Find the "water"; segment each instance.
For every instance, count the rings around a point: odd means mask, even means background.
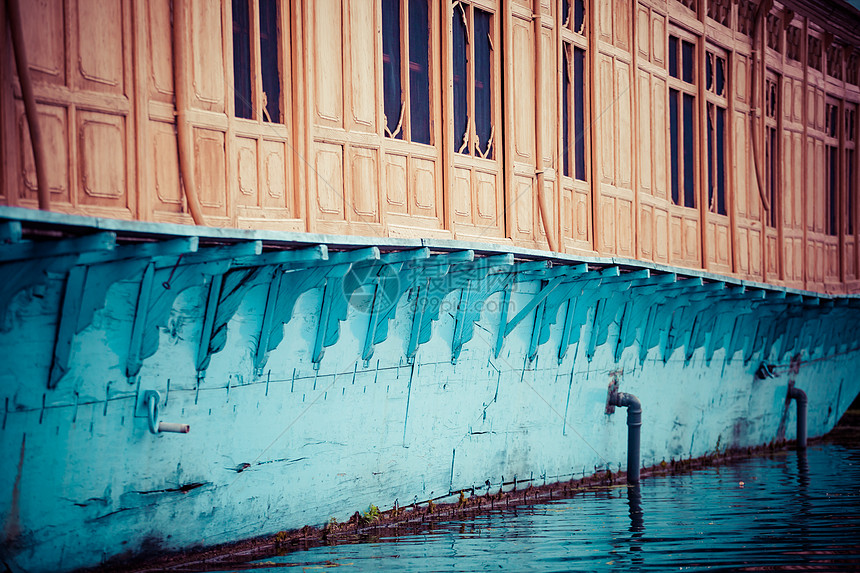
[[[257,570],[282,571],[284,567],[314,570],[340,565],[343,571],[652,571],[860,570],[860,442],[812,444],[806,454],[787,451],[681,475],[644,478],[639,488],[613,487],[577,495],[571,498],[496,512],[462,520],[438,523],[423,531],[392,537],[369,538],[365,542],[323,546],[245,564]]]

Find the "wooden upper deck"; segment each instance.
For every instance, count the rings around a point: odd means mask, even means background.
[[[51,211],[125,219],[379,237],[453,238],[584,255],[615,256],[696,269],[795,288],[826,292],[860,292],[857,137],[860,99],[860,14],[842,2],[719,0],[238,0],[217,3],[209,0],[18,0],[38,119]],[[36,208],[38,187],[24,101],[13,54],[7,0],[0,0],[4,48],[0,62],[1,204]]]

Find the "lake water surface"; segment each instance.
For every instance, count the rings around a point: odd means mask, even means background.
[[[534,505],[527,505],[449,522],[436,523],[424,530],[394,537],[372,537],[362,542],[323,546],[248,563],[257,571],[310,570],[338,567],[342,571],[667,571],[860,570],[860,443],[853,439],[812,444],[807,452],[783,451],[691,473],[644,478],[638,488],[617,487],[577,494],[570,498]]]

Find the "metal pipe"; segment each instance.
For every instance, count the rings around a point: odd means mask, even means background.
[[[19,81],[21,88],[29,131],[36,174],[37,193],[39,209],[44,210],[50,210],[50,192],[47,181],[45,164],[44,149],[38,119],[38,114],[23,36],[23,32],[19,0],[7,0],[6,5],[9,18],[11,35]]]
[[[188,115],[190,104],[190,98],[187,85],[190,68],[187,62],[186,35],[188,20],[188,0],[173,0],[173,17],[174,85],[179,159],[182,184],[190,213],[196,225],[206,225],[194,178],[192,128]]]
[[[796,403],[797,413],[797,420],[796,441],[798,449],[806,449],[807,445],[807,409],[808,401],[806,393],[792,384],[788,388],[788,400],[794,399]]]
[[[165,432],[178,433],[189,433],[190,429],[190,424],[175,423],[159,422],[157,428],[159,433]]]
[[[628,483],[638,483],[640,478],[640,432],[642,421],[642,412],[641,403],[637,397],[628,393],[614,392],[610,395],[609,404],[613,406],[623,407],[627,407],[628,443],[627,468],[627,479]]]
[[[544,134],[542,117],[543,101],[543,61],[542,38],[542,15],[541,0],[534,0],[533,5],[534,34],[535,70],[535,157],[537,194],[539,211],[551,252],[560,252],[560,246],[556,238],[552,215],[554,211],[545,187],[543,138]]]

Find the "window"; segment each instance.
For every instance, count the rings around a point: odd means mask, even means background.
[[[779,14],[769,13],[766,18],[766,32],[767,46],[772,49],[778,52],[782,53],[781,44],[782,18]]]
[[[729,22],[731,11],[731,0],[709,0],[707,9],[708,17],[727,27],[729,26]]]
[[[585,7],[584,0],[562,0],[562,13],[563,27],[583,36],[585,33]]]
[[[778,130],[779,96],[779,90],[780,82],[778,77],[772,74],[768,74],[765,84],[765,185],[770,209],[767,214],[766,223],[768,227],[775,227],[777,219],[777,204],[776,204],[780,163],[779,159],[780,155]]]
[[[802,45],[801,47],[802,32],[801,28],[797,26],[791,25],[786,29],[786,54],[788,58],[799,63],[802,59]]]
[[[563,175],[583,181],[587,181],[586,160],[586,147],[587,141],[585,119],[586,110],[585,101],[586,56],[585,27],[585,9],[583,0],[575,0],[571,3],[564,0],[562,6],[562,13],[564,33],[563,47],[562,86],[562,161]]]
[[[828,235],[834,236],[838,234],[838,204],[840,171],[839,166],[839,103],[835,100],[828,100],[826,105],[825,128],[825,138],[827,181],[826,209],[827,221],[826,231]]]
[[[426,144],[432,144],[430,97],[430,77],[429,73],[430,55],[429,35],[430,25],[428,0],[382,0],[383,56],[383,95],[386,136]]]
[[[839,80],[842,80],[842,61],[843,51],[842,47],[832,44],[827,50],[827,74]]]
[[[669,74],[670,154],[672,200],[674,204],[692,208],[696,206],[695,164],[696,108],[695,63],[695,46],[692,42],[670,35],[668,60]]]
[[[271,122],[284,123],[281,88],[282,67],[281,58],[281,29],[279,19],[280,17],[277,0],[260,0],[254,3],[247,0],[232,0],[233,72],[234,78],[234,112],[237,117]],[[253,70],[259,70],[261,82],[259,86],[255,85]],[[253,9],[258,17],[259,30],[255,31],[252,25],[255,21]],[[256,60],[256,52],[254,42],[259,41],[259,62],[251,60]]]
[[[808,65],[815,70],[822,71],[822,41],[818,37],[810,35],[808,39]]]
[[[453,75],[454,147],[459,153],[492,159],[494,155],[495,134],[493,102],[494,92],[493,46],[494,16],[490,13],[458,0],[453,8]]]
[[[738,9],[737,30],[743,34],[751,37],[753,31],[755,14],[757,7],[757,3],[751,0],[739,0],[738,5]]]
[[[708,211],[722,215],[727,214],[726,205],[726,155],[725,151],[727,102],[726,95],[726,56],[709,50],[706,55],[706,79],[708,132],[707,137],[708,165]]]
[[[854,51],[848,57],[846,63],[846,82],[856,86],[858,85],[858,65],[860,65],[860,53]]]

